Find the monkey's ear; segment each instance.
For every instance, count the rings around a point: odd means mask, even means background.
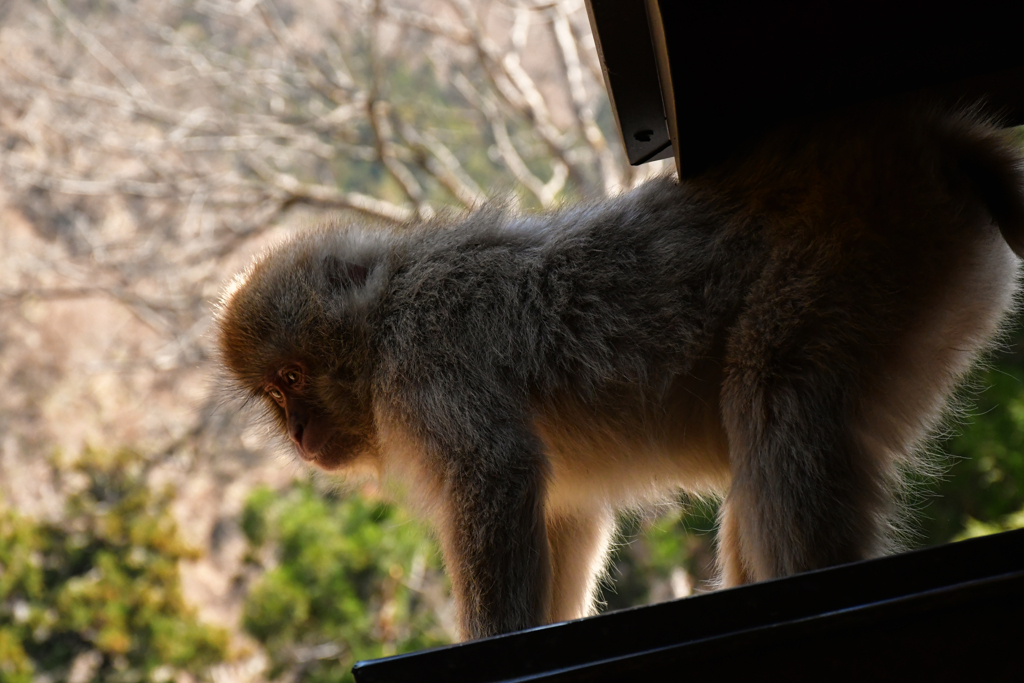
[[[329,255],[324,258],[323,264],[329,284],[334,290],[345,290],[364,285],[368,274],[368,267],[358,264],[344,261],[333,255]]]

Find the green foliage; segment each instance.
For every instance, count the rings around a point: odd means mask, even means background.
[[[181,597],[177,562],[195,554],[181,543],[170,510],[171,492],[154,495],[145,484],[143,459],[129,450],[110,452],[89,449],[69,470],[85,484],[68,498],[64,523],[40,523],[7,511],[0,512],[0,682],[32,681],[34,672],[64,679],[75,657],[92,652],[96,666],[94,680],[133,681],[169,678],[175,670],[197,673],[225,656],[227,637],[224,632],[201,624]]]
[[[944,445],[953,456],[953,463],[937,487],[937,496],[930,499],[921,516],[926,544],[935,544],[969,536],[981,535],[1018,526],[1015,515],[1024,509],[1024,357],[1016,354],[1002,356],[980,375],[976,384],[984,389],[978,395],[964,430]],[[1013,348],[1024,348],[1024,331],[1018,331],[1013,341]]]
[[[349,671],[355,661],[435,646],[449,641],[421,590],[424,586],[439,579],[438,553],[423,529],[395,509],[357,495],[340,499],[321,493],[306,485],[297,485],[282,494],[260,488],[250,496],[243,514],[242,527],[249,541],[251,562],[269,567],[251,589],[245,608],[244,628],[265,646],[274,664],[270,676],[301,675],[302,680],[317,683],[352,680]]]
[[[960,540],[993,534],[1006,531],[1024,528],[1024,507],[1021,510],[1006,516],[994,522],[982,522],[972,518],[968,518],[964,531],[957,535],[953,540]]]
[[[712,501],[687,501],[681,506],[653,518],[644,518],[629,514],[620,519],[619,529],[624,541],[616,546],[612,554],[611,576],[602,594],[603,612],[662,601],[673,596],[670,586],[674,574],[682,569],[691,583],[690,588],[697,591],[703,591],[709,588],[715,572],[713,554],[715,519],[718,505]]]

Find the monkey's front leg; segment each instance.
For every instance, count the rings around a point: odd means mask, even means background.
[[[446,468],[441,535],[443,550],[458,609],[462,638],[467,639],[481,638],[545,624],[550,600],[551,571],[543,508],[545,468],[542,455],[525,439],[506,436],[484,447],[463,453]]]

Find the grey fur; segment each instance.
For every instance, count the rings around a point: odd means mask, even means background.
[[[287,359],[301,359],[315,383],[309,399],[350,445],[318,463],[332,470],[368,463],[435,522],[455,589],[464,637],[480,637],[590,613],[616,509],[672,496],[677,490],[724,494],[720,556],[726,586],[870,557],[885,550],[898,466],[911,464],[955,385],[989,343],[1012,305],[1017,263],[1008,245],[1024,245],[1024,213],[1019,150],[1003,132],[971,116],[914,108],[862,110],[777,131],[753,150],[683,184],[664,178],[612,199],[537,216],[482,210],[454,222],[398,229],[333,226],[299,237],[261,257],[226,296],[220,318],[223,359],[243,388],[263,397],[267,378]]]

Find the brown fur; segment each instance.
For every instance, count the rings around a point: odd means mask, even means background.
[[[222,356],[239,387],[266,405],[303,458],[327,470],[371,466],[433,521],[439,533],[466,637],[478,637],[590,614],[618,509],[670,498],[678,491],[723,495],[719,555],[726,586],[872,557],[886,549],[900,470],[912,465],[956,384],[990,342],[1013,303],[1017,262],[1011,250],[1024,246],[1024,212],[1019,151],[1004,133],[968,114],[945,115],[921,108],[873,108],[778,130],[753,149],[685,183],[661,179],[617,198],[540,216],[517,216],[486,209],[450,225],[428,224],[401,230],[336,226],[299,237],[259,258],[225,295],[219,321]]]

